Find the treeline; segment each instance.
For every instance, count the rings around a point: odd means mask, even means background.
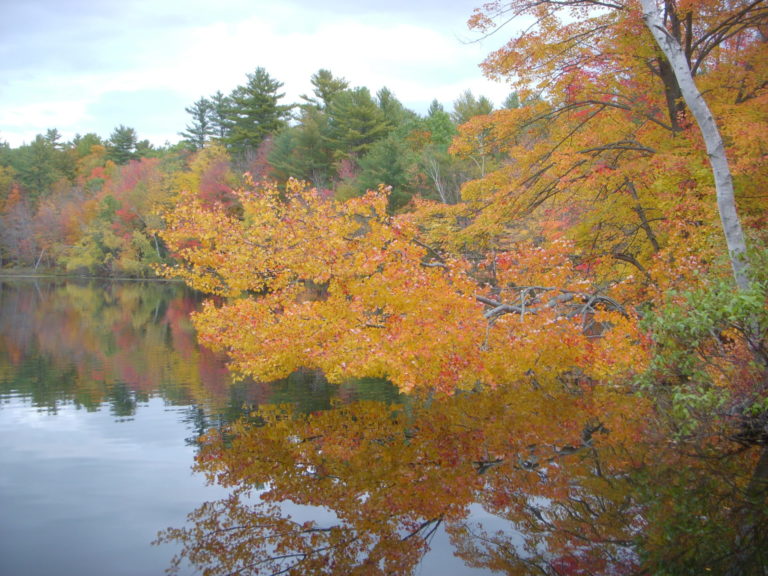
[[[148,276],[169,256],[155,232],[162,224],[160,212],[173,204],[180,191],[192,191],[207,203],[232,201],[231,189],[239,187],[246,172],[258,180],[271,180],[283,184],[290,178],[304,179],[328,195],[341,199],[352,197],[383,184],[391,187],[390,210],[401,210],[415,195],[451,204],[459,201],[462,184],[483,175],[488,166],[474,158],[452,156],[448,150],[459,126],[474,117],[494,111],[491,101],[466,90],[447,110],[435,99],[424,116],[409,109],[386,87],[373,94],[367,87],[351,87],[348,81],[324,69],[311,76],[312,93],[286,105],[281,83],[259,67],[243,83],[226,96],[221,91],[201,98],[185,109],[190,117],[178,143],[157,147],[139,137],[133,128],[120,125],[106,139],[92,132],[65,142],[55,127],[16,149],[0,142],[0,267],[42,268],[78,274]],[[502,106],[513,107],[519,105],[513,94]]]

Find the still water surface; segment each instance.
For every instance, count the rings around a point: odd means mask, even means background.
[[[206,485],[204,477],[191,471],[199,435],[261,405],[290,402],[300,413],[328,409],[332,398],[394,400],[396,393],[382,382],[330,386],[316,374],[304,374],[271,384],[248,382],[233,384],[221,358],[197,346],[187,315],[199,305],[199,298],[179,285],[163,283],[0,280],[0,573],[4,576],[128,575],[133,576],[162,574],[176,551],[172,545],[151,546],[160,529],[184,524],[186,515],[206,501],[224,497],[224,488]],[[453,556],[447,536],[439,531],[431,541],[432,551],[419,563],[417,574],[480,574]],[[195,573],[187,566],[181,574]]]

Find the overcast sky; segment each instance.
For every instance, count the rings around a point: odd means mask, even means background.
[[[450,111],[453,101],[466,89],[488,97],[499,106],[508,93],[507,86],[484,79],[478,65],[504,38],[481,39],[465,25],[480,0],[287,0],[276,2],[261,0],[0,0],[0,139],[16,147],[50,128],[57,128],[67,141],[78,133],[94,132],[105,138],[120,124],[135,128],[140,139],[148,139],[156,144],[175,143],[190,118],[183,108],[220,90],[225,94],[246,81],[246,74],[261,66],[283,85],[287,104],[298,100],[299,94],[311,92],[310,76],[322,67],[348,80],[351,86],[366,86],[374,93],[385,85],[407,106],[422,114],[435,97]]]

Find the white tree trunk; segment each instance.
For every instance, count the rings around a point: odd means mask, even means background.
[[[686,104],[696,120],[705,143],[715,182],[718,208],[736,283],[740,290],[745,290],[748,285],[748,264],[746,258],[746,241],[736,209],[732,178],[721,135],[709,108],[694,81],[684,52],[678,41],[668,33],[662,22],[655,0],[640,0],[642,6],[644,22],[671,65]]]

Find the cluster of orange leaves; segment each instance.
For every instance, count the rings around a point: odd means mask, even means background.
[[[525,312],[486,319],[477,296],[490,294],[490,287],[473,275],[470,260],[438,253],[422,241],[417,217],[387,215],[387,191],[381,190],[341,203],[322,198],[316,191],[298,182],[290,182],[286,192],[271,186],[252,185],[237,192],[239,210],[221,205],[206,208],[192,195],[183,198],[167,216],[163,239],[180,258],[180,265],[165,272],[183,278],[194,287],[223,298],[209,301],[194,318],[203,344],[228,353],[235,371],[264,381],[282,377],[300,368],[321,368],[333,382],[360,376],[386,377],[406,392],[422,388],[447,393],[480,385],[496,386],[534,378],[556,386],[564,372],[586,378],[610,379],[634,368],[639,335],[630,314],[613,310],[590,310],[590,320],[613,325],[609,338],[595,338],[584,331],[584,314],[565,314],[560,307],[546,304],[546,298],[531,299]],[[500,291],[493,298],[512,299],[514,285],[540,286],[583,294],[590,291],[589,281],[571,262],[572,243],[560,242],[547,249],[521,244],[513,253],[497,255],[492,265]]]

